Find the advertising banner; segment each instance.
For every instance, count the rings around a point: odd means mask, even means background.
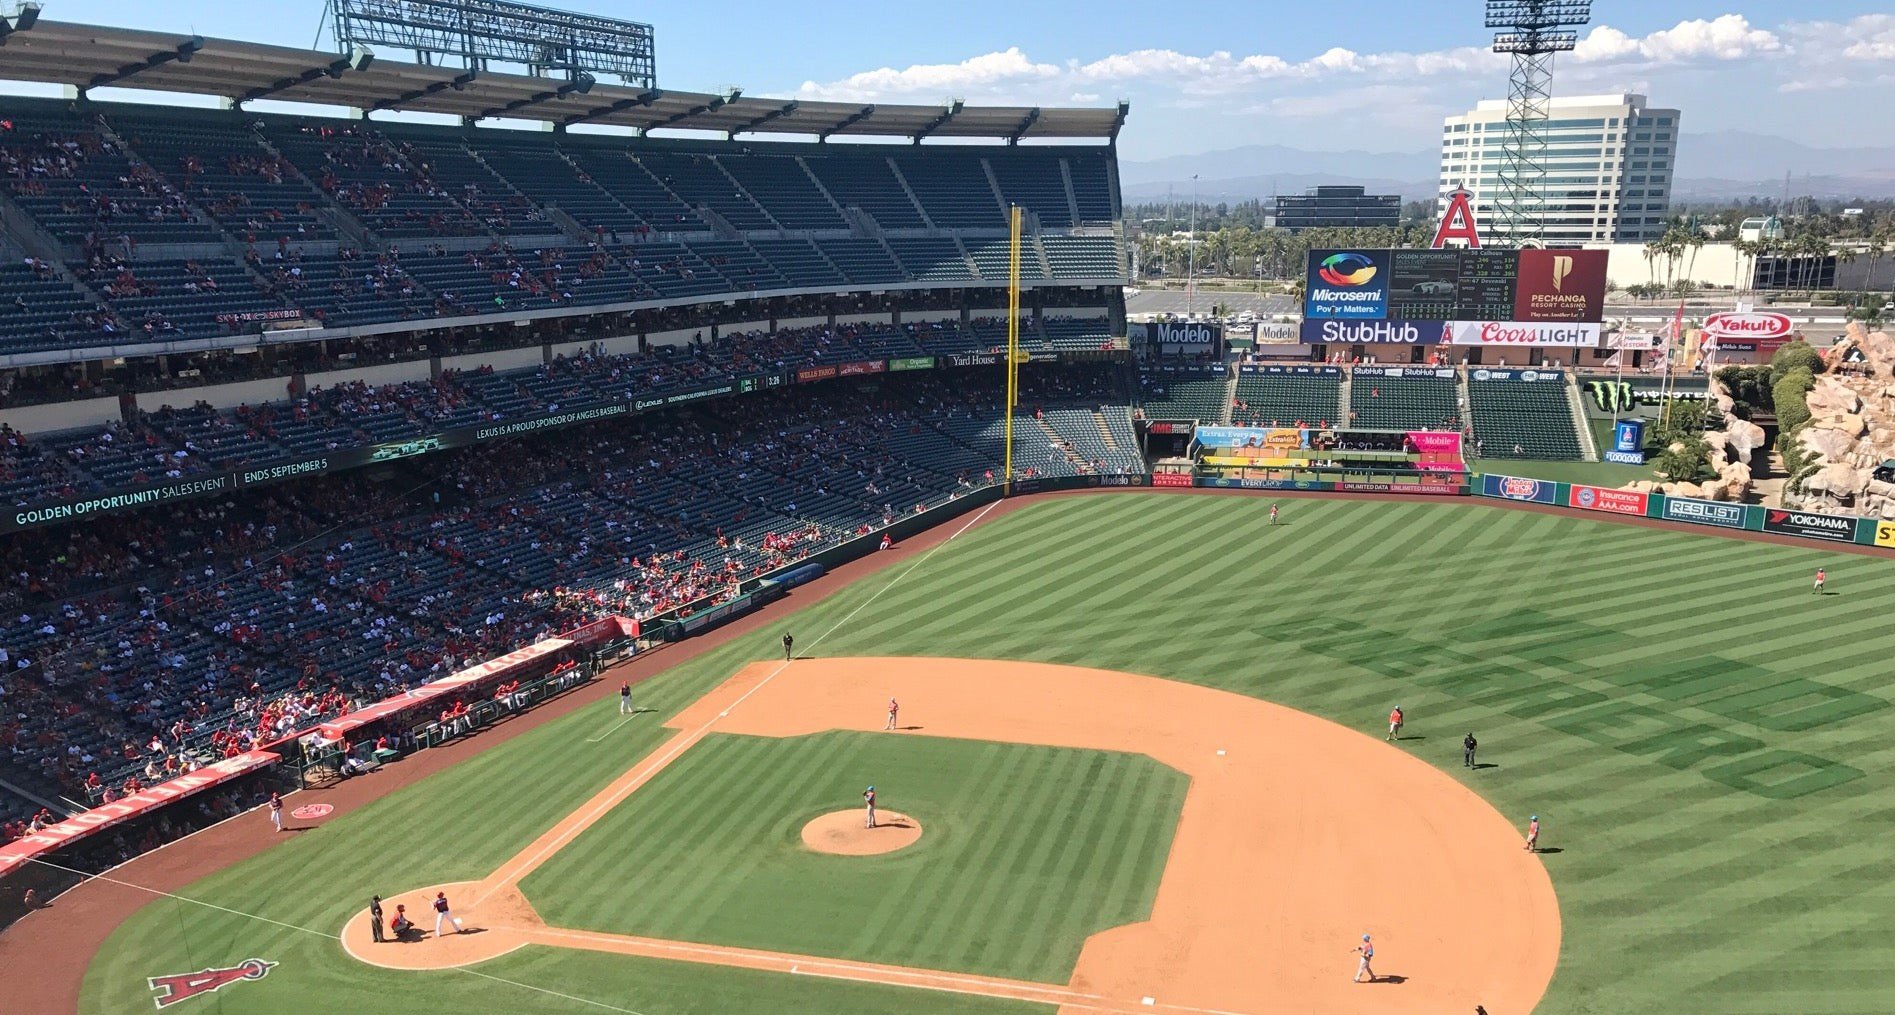
[[[1314,250],[1309,252],[1306,273],[1305,317],[1310,318],[1381,319],[1386,315],[1390,280],[1390,252],[1386,250]]]
[[[1427,378],[1452,379],[1455,375],[1453,368],[1439,367],[1403,367],[1357,366],[1352,369],[1354,375],[1360,377]]]
[[[1335,484],[1323,481],[1305,480],[1290,480],[1259,478],[1243,478],[1213,477],[1201,480],[1201,485],[1213,488],[1275,490],[1333,490]]]
[[[1305,449],[1309,446],[1307,429],[1216,426],[1198,427],[1197,438],[1200,444],[1206,447],[1224,449],[1249,448],[1286,450],[1293,449]]]
[[[1763,530],[1768,532],[1840,542],[1854,542],[1857,519],[1853,517],[1803,512],[1776,508],[1765,508],[1764,513]]]
[[[1647,494],[1581,485],[1574,485],[1569,489],[1568,506],[1589,510],[1639,516],[1644,516],[1647,512],[1649,498]]]
[[[1298,334],[1303,344],[1441,344],[1447,334],[1447,322],[1438,320],[1410,320],[1396,321],[1364,320],[1358,321],[1304,318]]]
[[[999,354],[979,353],[977,354],[954,354],[949,357],[951,365],[955,367],[988,366],[998,364],[1001,358]]]
[[[1146,323],[1146,342],[1161,355],[1215,355],[1220,351],[1221,325],[1207,322],[1177,322],[1160,321]]]
[[[935,365],[935,358],[931,356],[924,357],[913,357],[892,359],[888,361],[888,371],[895,372],[932,369]]]
[[[4,875],[32,858],[72,841],[151,812],[173,801],[215,786],[279,761],[281,756],[267,751],[255,750],[215,762],[197,770],[85,811],[0,847],[0,875]]]
[[[1637,419],[1619,420],[1615,425],[1613,450],[1626,452],[1641,451],[1644,445],[1645,421]]]
[[[1563,321],[1600,323],[1604,306],[1608,250],[1522,248],[1518,252],[1518,267],[1513,320],[1525,322]]]
[[[1874,535],[1874,545],[1881,547],[1890,547],[1895,548],[1895,522],[1885,521],[1876,521]]]
[[[1458,484],[1434,482],[1406,483],[1339,482],[1335,484],[1334,489],[1344,492],[1389,493],[1429,495],[1455,495],[1463,492],[1466,488]]]
[[[1446,344],[1474,346],[1500,346],[1515,347],[1538,346],[1573,347],[1597,347],[1601,337],[1601,326],[1596,323],[1572,322],[1457,321],[1446,324]]]
[[[1794,322],[1785,314],[1768,311],[1714,313],[1705,319],[1703,329],[1706,335],[1718,339],[1743,339],[1752,342],[1768,339],[1788,339],[1794,331]]]
[[[1651,350],[1658,348],[1658,337],[1654,334],[1640,334],[1617,331],[1605,335],[1605,344],[1607,348],[1617,350]]]
[[[1163,472],[1152,474],[1152,486],[1173,488],[1182,487],[1190,487],[1194,485],[1193,478],[1189,473]]]
[[[1459,454],[1462,449],[1462,436],[1459,432],[1421,431],[1409,431],[1405,435],[1416,451],[1426,454],[1437,453],[1446,453]]]
[[[1148,423],[1148,433],[1165,435],[1176,434],[1190,434],[1196,424],[1189,422],[1159,421]]]
[[[879,360],[840,364],[837,368],[837,376],[843,377],[882,373],[886,371],[887,367],[886,361]]]
[[[1470,379],[1478,381],[1517,381],[1533,383],[1563,383],[1564,375],[1558,370],[1522,370],[1477,368],[1470,372]]]
[[[1342,372],[1341,368],[1327,365],[1285,365],[1263,364],[1244,364],[1239,367],[1239,372],[1243,374],[1314,376],[1339,376]]]
[[[800,369],[796,371],[795,376],[797,383],[806,383],[814,381],[830,379],[838,376],[838,366],[825,366]]]
[[[1556,482],[1519,477],[1490,474],[1482,474],[1481,492],[1482,496],[1545,504],[1556,504]]]
[[[1737,529],[1744,529],[1746,525],[1746,510],[1743,505],[1683,498],[1667,497],[1661,517],[1667,520]]]

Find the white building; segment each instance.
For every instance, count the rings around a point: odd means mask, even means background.
[[[1576,246],[1587,243],[1641,243],[1660,236],[1668,211],[1680,120],[1679,110],[1648,108],[1645,95],[1627,94],[1552,98],[1545,130],[1547,140],[1543,237],[1548,246]],[[1503,100],[1483,100],[1469,113],[1445,118],[1440,181],[1441,209],[1445,213],[1447,196],[1460,186],[1468,190],[1483,235],[1505,243],[1509,234],[1492,210],[1500,196],[1507,103]]]

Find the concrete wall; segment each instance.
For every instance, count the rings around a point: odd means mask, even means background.
[[[633,334],[591,340],[556,344],[551,347],[554,356],[570,356],[597,345],[610,355],[636,355],[639,351],[638,335]]]
[[[431,373],[429,360],[382,364],[376,366],[307,374],[304,379],[309,388],[332,388],[342,384],[359,381],[374,386],[430,379]]]
[[[1066,308],[1048,308],[1045,312],[1045,316],[1049,318],[1059,317],[1083,319],[1090,319],[1105,318],[1109,316],[1109,309],[1104,307],[1070,307]]]
[[[259,380],[176,390],[139,393],[136,397],[138,408],[147,411],[155,411],[167,405],[182,408],[202,401],[221,409],[247,404],[254,405],[286,402],[289,398],[289,377],[275,377]]]
[[[805,317],[781,319],[778,322],[778,328],[784,330],[808,327],[826,326],[830,320],[826,315],[818,317]]]
[[[543,364],[543,346],[534,345],[523,348],[498,350],[445,358],[440,361],[443,371],[453,369],[471,371],[490,366],[497,372],[516,369],[537,367]]]
[[[903,321],[908,322],[931,322],[936,321],[959,322],[961,313],[955,309],[945,309],[943,310],[921,310],[903,313]]]
[[[889,324],[892,320],[892,313],[871,313],[867,314],[859,314],[837,315],[837,324],[857,324],[861,323],[876,324]],[[909,320],[932,319],[912,317],[904,318]]]
[[[115,396],[0,410],[0,422],[26,434],[48,433],[81,428],[94,428],[120,420],[119,401]]]
[[[648,344],[654,347],[661,346],[679,346],[689,344],[694,337],[701,334],[708,340],[711,330],[707,327],[671,331],[653,332],[647,334]]]

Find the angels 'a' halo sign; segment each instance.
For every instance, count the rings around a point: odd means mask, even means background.
[[[1431,243],[1431,249],[1444,249],[1448,244],[1449,239],[1462,240],[1468,248],[1479,248],[1481,244],[1477,223],[1470,202],[1470,192],[1458,186],[1449,196],[1447,206]]]

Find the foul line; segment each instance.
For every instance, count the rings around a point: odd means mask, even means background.
[[[100,881],[176,901],[314,936],[337,941],[347,947],[340,933],[333,934],[210,903],[104,875],[89,875],[82,871],[38,858],[30,858],[29,862],[79,876],[92,881]],[[480,972],[468,968],[448,967],[456,971],[521,988],[628,1015],[645,1015],[639,1011],[554,991],[549,989]]]
[[[672,738],[638,771],[619,785],[608,790],[605,796],[578,821],[522,861],[518,856],[501,866],[494,879],[472,905],[477,907],[501,887],[516,883],[546,859],[596,822],[599,817],[619,803],[706,735],[718,719],[725,716],[772,681],[790,666],[791,659],[780,663],[753,687],[695,729],[681,732]],[[935,553],[981,520],[999,501],[989,504],[947,538],[930,549],[860,604],[809,643],[812,648],[837,631],[887,591],[930,560]],[[515,873],[501,875],[507,870],[516,867]]]
[[[637,716],[635,712],[626,716],[607,730],[596,736],[587,739],[586,743],[596,743],[601,741],[626,723]]]

